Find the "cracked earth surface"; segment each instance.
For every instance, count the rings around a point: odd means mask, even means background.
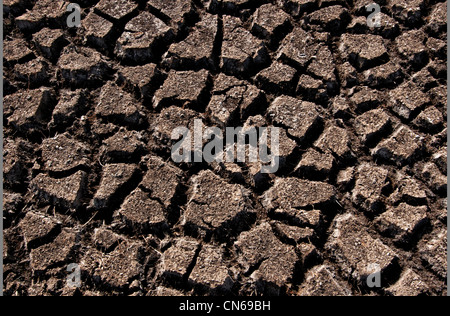
[[[4,228],[4,289],[6,295],[430,295],[446,295],[447,261],[447,33],[446,0],[381,0],[381,28],[367,28],[365,7],[373,0],[171,0],[79,0],[82,10],[81,28],[68,28],[66,22],[68,2],[48,0],[4,0]],[[217,163],[175,164],[170,158],[172,130],[179,126],[192,127],[194,119],[202,119],[206,126],[280,127],[280,170],[275,174],[263,174],[258,163]],[[67,265],[77,264],[81,272],[81,288],[66,287]],[[369,288],[366,281],[374,264],[381,273],[383,288]]]

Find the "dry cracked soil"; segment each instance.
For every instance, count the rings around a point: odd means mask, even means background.
[[[434,0],[380,0],[380,27],[370,28],[367,23],[369,0],[81,0],[81,26],[71,28],[66,25],[68,2],[49,0],[4,0],[4,190],[3,199],[4,240],[4,290],[6,295],[130,295],[134,296],[269,295],[309,296],[322,295],[446,295],[447,268],[447,1]],[[179,126],[191,127],[195,119],[202,119],[206,126],[231,127],[280,127],[280,170],[274,174],[263,174],[259,163],[173,163],[171,130]],[[66,281],[71,263],[80,271],[81,286],[72,288]],[[370,280],[379,271],[382,286],[369,288]]]

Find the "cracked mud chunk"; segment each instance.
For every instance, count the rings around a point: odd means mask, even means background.
[[[330,236],[325,247],[332,257],[340,266],[343,274],[347,277],[351,277],[363,286],[369,275],[376,272],[381,272],[381,275],[389,275],[390,270],[394,268],[398,263],[398,255],[392,249],[385,245],[378,239],[372,238],[364,229],[360,219],[349,213],[344,215],[339,215],[333,222]]]
[[[286,291],[286,283],[292,283],[295,279],[298,259],[293,246],[285,245],[275,237],[271,227],[268,223],[263,223],[250,231],[242,233],[234,245],[235,252],[238,256],[238,262],[243,268],[246,273],[255,270],[251,275],[251,279],[256,283],[256,289],[259,294],[267,294],[278,295]]]
[[[192,18],[195,13],[195,9],[191,0],[174,0],[170,1],[162,0],[150,0],[146,2],[155,9],[167,19],[170,19],[171,23],[175,26],[181,27]]]
[[[292,92],[295,87],[297,76],[297,70],[287,65],[285,65],[279,62],[274,62],[270,67],[265,69],[258,73],[256,77],[256,81],[262,89],[274,92],[279,92],[280,90],[287,93]]]
[[[404,83],[395,89],[389,92],[389,104],[393,111],[398,114],[402,118],[408,120],[421,108],[423,108],[427,104],[431,102],[429,96],[422,92],[418,86],[414,82],[410,81]]]
[[[383,94],[376,90],[371,89],[366,87],[360,87],[350,98],[351,103],[354,105],[356,111],[359,113],[365,112],[376,108],[380,106],[381,101],[383,98]]]
[[[295,178],[286,178],[284,179],[277,179],[273,187],[266,192],[262,197],[262,202],[264,207],[269,210],[273,210],[278,208],[285,209],[289,209],[312,208],[310,207],[318,208],[331,203],[334,201],[336,192],[333,186],[323,182],[319,182],[303,180]]]
[[[443,174],[447,174],[447,148],[442,148],[436,153],[432,156],[432,160],[439,168],[442,172]]]
[[[321,211],[317,210],[308,211],[304,210],[290,209],[285,210],[283,209],[277,209],[272,212],[276,218],[287,221],[291,225],[303,227],[310,227],[316,229],[318,229],[322,223],[323,219]]]
[[[421,153],[423,146],[423,137],[407,127],[403,125],[398,128],[390,138],[383,141],[372,151],[372,155],[381,159],[395,163],[400,166],[407,164],[414,161],[414,157]]]
[[[422,0],[393,0],[388,2],[388,7],[391,11],[396,19],[410,26],[414,26],[420,24],[422,20],[422,12],[424,12],[425,6],[425,2]]]
[[[357,69],[362,70],[374,67],[387,62],[389,57],[382,37],[377,35],[367,34],[344,34],[341,38],[339,49],[342,56],[353,64]]]
[[[305,283],[301,287],[299,291],[299,296],[352,296],[352,291],[349,284],[339,278],[337,273],[333,267],[328,265],[323,265],[312,268],[306,275],[305,278]]]
[[[253,16],[252,23],[252,33],[263,38],[270,41],[271,44],[273,44],[284,35],[284,34],[291,26],[289,15],[282,10],[276,6],[271,4],[265,4],[258,8],[255,12]]]
[[[194,268],[189,277],[189,282],[193,283],[195,287],[202,291],[208,290],[213,293],[226,293],[230,291],[234,284],[235,277],[233,277],[224,259],[224,249],[211,245],[204,245],[199,254]]]
[[[11,63],[22,62],[33,57],[33,52],[27,45],[26,41],[22,39],[14,39],[12,40],[4,40],[4,59],[6,63]]]
[[[171,204],[176,195],[178,190],[180,187],[183,176],[183,174],[181,170],[167,163],[162,159],[158,157],[150,157],[147,163],[148,171],[145,175],[140,185],[147,190],[149,190],[152,198],[158,199],[166,208]]]
[[[411,177],[399,172],[396,177],[396,182],[398,183],[398,187],[390,197],[394,202],[394,204],[399,204],[396,202],[404,201],[412,205],[427,205],[427,196],[426,192],[422,187],[419,181]]]
[[[393,61],[389,61],[388,63],[372,68],[364,72],[365,81],[369,86],[373,88],[392,87],[398,84],[404,78],[404,73],[401,67],[398,63]]]
[[[31,261],[30,265],[34,273],[41,273],[46,270],[65,263],[69,264],[80,242],[80,237],[79,233],[69,229],[64,229],[56,238],[53,242],[44,245],[32,250],[30,256]]]
[[[110,68],[109,64],[103,56],[95,50],[88,48],[82,48],[66,47],[62,52],[57,64],[61,70],[61,75],[65,83],[76,86],[84,86],[88,83],[98,83],[103,81],[103,77],[109,72]]]
[[[210,171],[203,171],[192,178],[192,184],[193,188],[189,196],[189,201],[186,210],[182,216],[182,223],[186,231],[202,235],[213,233],[219,238],[225,238],[230,233],[233,227],[233,232],[240,231],[249,224],[254,213],[253,207],[249,198],[250,192],[240,185],[236,185],[229,184],[219,177]]]
[[[322,153],[312,148],[303,155],[301,161],[295,169],[296,173],[302,176],[313,179],[318,177],[322,179],[326,177],[330,173],[334,166],[334,158],[330,152]]]
[[[24,240],[26,245],[28,249],[37,247],[43,244],[49,238],[58,233],[61,227],[61,223],[58,222],[53,219],[34,212],[28,212],[20,223],[19,226],[23,234]]]
[[[143,123],[143,115],[140,111],[140,105],[130,94],[123,91],[113,83],[110,82],[102,87],[99,101],[95,108],[95,114],[100,117],[104,118],[106,120],[112,120],[120,125],[127,125],[135,127]]]
[[[212,69],[214,68],[214,50],[218,29],[218,17],[210,14],[205,14],[202,18],[200,22],[196,24],[194,31],[184,40],[180,42],[172,44],[169,48],[168,52],[164,55],[163,63],[173,69],[201,68]]]
[[[297,68],[302,68],[306,67],[309,61],[314,58],[317,52],[322,46],[321,40],[317,33],[308,32],[299,27],[297,27],[282,41],[279,49],[277,55],[277,59],[287,64],[289,64]]]
[[[40,174],[33,179],[30,184],[31,188],[41,200],[47,203],[65,208],[76,209],[81,205],[81,200],[87,187],[87,177],[86,173],[82,171],[78,171],[78,172],[70,176],[60,179],[54,179],[44,174]]]
[[[440,277],[444,279],[447,278],[447,230],[443,230],[434,236],[432,240],[423,245],[419,249],[420,254],[421,258],[427,262],[430,269]]]
[[[98,12],[109,17],[110,19],[117,20],[123,19],[133,13],[133,11],[137,9],[138,4],[130,0],[102,0],[96,5],[95,10]]]
[[[39,58],[38,59],[32,60],[24,64],[16,64],[14,67],[14,76],[16,80],[21,82],[25,84],[29,88],[37,87],[48,84],[48,81],[50,77],[48,64],[43,59]]]
[[[104,167],[102,176],[99,187],[91,203],[91,206],[97,209],[100,209],[110,207],[120,194],[120,192],[127,188],[132,180],[136,175],[138,171],[136,165],[120,164],[109,164]]]
[[[46,88],[41,88],[33,90],[21,91],[5,97],[4,102],[5,108],[9,108],[14,110],[12,115],[8,117],[8,121],[13,127],[21,132],[26,133],[31,132],[47,123],[51,115],[54,105],[54,95],[53,90]]]
[[[431,59],[436,58],[443,60],[446,60],[447,42],[431,37],[429,37],[426,42],[426,46],[429,52],[430,56]]]
[[[66,13],[66,9],[70,2],[62,1],[45,0],[35,1],[35,4],[32,10],[27,10],[27,12],[20,16],[16,18],[16,25],[22,32],[27,33],[31,32],[32,33],[36,32],[39,28],[48,23],[55,23],[59,25],[64,25]]]
[[[314,230],[310,228],[304,228],[293,226],[287,225],[279,222],[275,222],[272,226],[274,231],[281,240],[285,241],[285,243],[296,245],[296,244],[300,244],[304,242],[310,242],[316,238]]]
[[[93,12],[91,12],[82,22],[81,24],[84,30],[84,35],[87,43],[91,44],[101,49],[107,49],[110,45],[109,41],[111,41],[115,31],[113,23],[100,16]]]
[[[124,32],[118,40],[115,49],[115,54],[121,59],[127,62],[134,63],[147,63],[156,57],[157,50],[159,50],[161,46],[171,40],[174,36],[173,31],[159,19],[150,13],[148,12],[142,12],[126,24]]]
[[[336,126],[332,126],[327,128],[317,141],[316,140],[315,146],[324,152],[329,151],[339,158],[344,159],[351,155],[350,143],[351,144],[350,138],[348,132],[344,129]]]
[[[390,117],[387,112],[382,109],[375,109],[358,116],[355,120],[354,126],[357,134],[358,134],[363,142],[369,146],[374,145],[388,132],[389,132],[392,126],[392,122]]]
[[[67,171],[84,166],[88,166],[90,162],[88,157],[90,153],[89,148],[82,143],[68,137],[68,134],[60,134],[53,138],[45,139],[41,145],[42,157],[45,169],[54,172],[60,172]]]
[[[258,108],[264,100],[264,94],[254,86],[243,81],[237,79],[233,77],[220,74],[218,78],[215,81],[213,91],[213,95],[206,110],[213,122],[224,127],[229,125],[237,119],[244,119],[254,112],[256,112]]]
[[[167,226],[165,212],[163,206],[158,201],[150,199],[150,196],[139,188],[136,188],[126,199],[119,210],[117,216],[119,218],[124,222],[127,227],[138,233],[150,231],[153,232],[158,232]]]
[[[385,168],[375,166],[365,163],[358,167],[355,186],[353,190],[352,200],[356,205],[361,206],[367,211],[371,212],[378,211],[382,206],[382,193],[384,188],[389,185],[388,178],[388,170],[384,169]]]
[[[18,139],[14,141],[11,141],[6,139],[3,146],[3,168],[4,182],[7,187],[18,187],[23,185],[29,173],[27,166],[29,163],[29,155],[33,152],[33,148],[30,144],[23,140]]]
[[[223,16],[223,22],[224,28],[223,35],[222,52],[220,65],[225,73],[235,75],[250,72],[256,67],[265,63],[268,59],[268,52],[262,40],[257,39],[249,32],[241,26],[241,22],[239,18],[228,16]],[[244,41],[240,40],[243,38],[247,39]]]
[[[341,85],[345,88],[350,88],[358,84],[359,83],[358,74],[357,70],[356,70],[348,61],[341,64],[337,64],[336,66],[337,72],[341,81]]]
[[[52,114],[52,119],[50,123],[50,127],[61,127],[71,125],[76,118],[76,117],[81,115],[85,109],[85,107],[87,104],[87,90],[80,89],[75,91],[67,90],[60,90],[59,101],[55,107]]]
[[[155,109],[159,109],[167,105],[178,105],[182,106],[186,105],[192,108],[202,105],[205,100],[208,86],[210,85],[211,78],[209,72],[206,70],[201,70],[197,72],[193,71],[179,71],[171,70],[163,85],[155,94],[153,100],[153,106]]]
[[[442,174],[438,167],[433,163],[427,163],[424,167],[422,171],[422,176],[431,188],[436,191],[440,194],[445,194],[447,191],[447,179],[446,175]]]
[[[121,67],[118,72],[118,85],[124,84],[127,89],[134,92],[137,97],[142,98],[150,98],[153,92],[156,88],[162,81],[163,76],[160,70],[158,69],[156,64],[147,64],[142,66],[128,67]]]
[[[58,29],[53,29],[45,28],[33,35],[33,42],[36,47],[44,56],[50,60],[57,60],[62,49],[68,42],[64,37],[63,31]]]
[[[89,249],[85,254],[80,263],[81,271],[91,273],[94,282],[98,283],[102,282],[108,286],[117,289],[127,289],[133,281],[140,278],[144,272],[144,268],[141,262],[143,246],[142,244],[137,242],[126,241],[119,244],[115,250],[108,254],[103,254],[94,249]]]
[[[411,297],[415,297],[428,294],[430,290],[428,286],[421,277],[412,270],[408,268],[401,276],[399,280],[393,285],[386,289],[386,292],[390,295],[398,297],[402,296]]]
[[[428,54],[427,49],[424,43],[426,36],[424,32],[420,30],[414,30],[403,33],[398,38],[397,36],[396,41],[397,49],[403,57],[407,59],[408,62],[413,64],[417,66],[421,66],[425,65],[428,61]]]
[[[327,85],[320,80],[314,78],[308,75],[300,75],[297,91],[297,94],[302,96],[307,100],[312,102],[316,102],[322,104],[326,103],[329,98],[327,91]]]
[[[110,252],[118,245],[121,240],[121,237],[107,228],[101,227],[102,228],[97,228],[94,230],[94,234],[92,238],[97,248],[102,251],[106,253]]]
[[[301,15],[305,12],[309,12],[316,8],[317,8],[317,1],[315,0],[277,0],[277,4],[292,15],[296,17]]]
[[[327,82],[331,85],[336,85],[335,66],[335,62],[332,54],[330,50],[325,46],[321,46],[318,50],[315,57],[306,70],[316,76],[321,78]]]
[[[162,276],[166,281],[171,282],[178,282],[187,277],[191,271],[191,267],[193,263],[200,246],[198,242],[194,239],[188,238],[177,238],[169,249],[165,251],[161,259],[161,270]]]
[[[306,18],[309,23],[320,26],[323,31],[338,32],[346,27],[346,26],[350,21],[350,16],[347,9],[339,5],[336,5],[323,8],[308,15]]]
[[[303,140],[311,135],[315,129],[322,121],[322,119],[315,104],[308,102],[303,102],[294,98],[286,96],[282,96],[275,99],[268,110],[268,116],[272,119],[275,124],[286,127],[288,134],[300,140]]]
[[[430,107],[420,113],[413,123],[420,128],[425,131],[432,132],[441,130],[445,120],[443,114],[435,107]]]
[[[417,207],[402,203],[397,207],[388,209],[388,211],[379,216],[375,221],[375,224],[383,235],[391,237],[396,242],[402,245],[408,243],[428,221],[427,210],[426,206]]]
[[[429,22],[426,26],[426,28],[430,33],[434,34],[438,34],[441,32],[446,30],[447,25],[446,20],[447,22],[447,2],[440,2],[435,5],[430,14]]]
[[[145,150],[145,145],[142,139],[142,134],[135,131],[121,130],[113,136],[105,140],[100,150],[100,155],[103,162],[111,163],[112,162],[128,162],[132,161],[137,162]]]

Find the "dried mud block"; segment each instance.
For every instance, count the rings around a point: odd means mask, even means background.
[[[388,63],[369,69],[364,72],[365,83],[373,88],[394,87],[402,81],[404,77],[404,73],[402,68],[397,61],[389,61]]]
[[[393,285],[386,289],[386,293],[392,296],[401,297],[405,296],[406,297],[415,297],[419,296],[428,295],[430,290],[429,287],[420,276],[410,269],[407,269],[402,275],[398,281]]]
[[[69,171],[77,168],[89,166],[90,162],[89,157],[90,152],[89,148],[82,143],[70,138],[67,134],[61,134],[49,139],[45,139],[41,145],[42,157],[45,169],[54,172],[60,172]]]
[[[381,101],[383,98],[383,94],[376,90],[374,90],[364,86],[358,89],[356,93],[355,93],[349,98],[354,107],[357,113],[362,113],[374,109],[380,106]]]
[[[350,62],[359,70],[364,70],[378,66],[385,63],[390,59],[382,37],[377,35],[367,34],[345,34],[341,36],[341,41],[339,47],[339,51],[344,59]]]
[[[140,186],[147,190],[149,189],[151,197],[158,200],[166,207],[170,206],[175,198],[180,187],[183,176],[183,172],[178,168],[167,163],[162,159],[158,157],[149,157],[147,164],[148,171],[144,176]]]
[[[156,233],[167,227],[166,215],[163,206],[158,201],[150,199],[150,196],[139,188],[136,188],[126,199],[117,213],[117,217],[130,229],[136,233],[148,232],[152,232]]]
[[[287,93],[292,93],[295,87],[296,82],[297,78],[297,70],[287,65],[285,65],[279,62],[274,62],[270,67],[265,69],[258,73],[256,77],[256,81],[261,88],[273,92],[277,92],[281,91]]]
[[[420,256],[428,264],[429,268],[441,278],[446,280],[447,276],[447,230],[443,230],[434,236],[432,240],[428,242],[419,249]]]
[[[357,85],[359,83],[358,74],[357,70],[353,67],[351,63],[347,61],[341,64],[337,64],[336,67],[341,83],[342,87],[346,88],[350,88]]]
[[[175,0],[171,1],[159,0],[150,0],[146,3],[148,3],[152,9],[157,11],[161,16],[163,16],[165,21],[169,23],[173,26],[177,26],[181,30],[185,25],[185,24],[191,21],[195,15],[195,9],[191,0]]]
[[[263,41],[258,39],[241,26],[242,22],[239,18],[228,16],[223,16],[223,25],[224,29],[223,34],[222,52],[221,57],[220,66],[226,74],[234,75],[238,75],[251,72],[255,69],[264,64],[269,60],[268,52]],[[244,41],[240,40],[243,38],[247,39]]]
[[[275,124],[286,127],[289,135],[302,141],[310,137],[318,126],[322,124],[322,119],[315,104],[308,102],[303,102],[294,98],[286,96],[282,96],[275,99],[268,110],[268,116],[272,119]]]
[[[329,152],[322,153],[312,148],[303,155],[301,161],[295,169],[295,171],[298,175],[303,176],[309,179],[316,179],[318,178],[323,179],[327,177],[331,172],[335,165],[335,161],[333,155]]]
[[[418,111],[431,101],[430,100],[429,96],[422,92],[418,86],[414,82],[410,81],[404,83],[395,89],[389,92],[389,104],[393,111],[398,114],[402,118],[408,120]]]
[[[437,153],[433,154],[432,159],[432,160],[439,168],[442,172],[443,174],[447,174],[447,148],[445,147],[446,148],[441,148]]]
[[[58,60],[60,53],[63,48],[69,42],[65,38],[64,32],[59,29],[54,29],[44,28],[37,33],[33,34],[33,42],[35,46],[44,57],[52,61]]]
[[[30,266],[35,274],[43,273],[44,271],[65,263],[70,264],[76,251],[79,246],[80,236],[77,232],[67,229],[63,229],[53,242],[50,243],[31,250],[30,257],[31,261]]]
[[[290,159],[295,152],[295,151],[298,146],[298,144],[288,136],[286,130],[284,129],[280,129],[279,132],[279,142],[278,146],[279,154],[279,166],[280,168],[284,168],[290,161]],[[272,152],[272,145],[273,144],[269,143],[269,148]]]
[[[21,82],[29,88],[39,87],[48,84],[50,76],[48,72],[49,68],[47,63],[41,59],[36,59],[28,62],[24,64],[16,64],[13,70],[15,79]]]
[[[297,90],[297,94],[300,95],[307,100],[312,102],[316,102],[320,104],[325,104],[329,98],[328,91],[328,87],[322,80],[316,79],[308,75],[301,75],[299,79]]]
[[[101,0],[95,7],[95,11],[101,14],[106,16],[110,19],[118,21],[130,16],[138,7],[138,4],[131,0]]]
[[[99,101],[95,108],[95,113],[97,116],[109,121],[115,122],[120,125],[125,125],[133,127],[140,126],[143,122],[143,113],[140,111],[141,107],[139,103],[135,100],[131,94],[123,91],[116,85],[113,83],[109,82],[101,88]]]
[[[333,222],[331,230],[331,234],[325,246],[325,248],[330,254],[333,259],[340,267],[343,274],[347,277],[351,277],[362,286],[365,286],[367,278],[373,273],[377,272],[381,273],[382,278],[388,276],[395,269],[398,264],[398,255],[392,249],[385,245],[378,239],[373,238],[362,228],[363,226],[359,219],[350,213],[337,216]]]
[[[350,157],[351,153],[350,144],[351,144],[350,137],[347,130],[336,126],[332,126],[327,128],[317,141],[315,142],[315,146],[323,152],[329,151],[335,155],[338,159],[342,160]]]
[[[9,224],[12,219],[12,217],[16,218],[17,214],[22,211],[24,204],[23,196],[20,194],[14,193],[10,193],[6,191],[4,191],[3,196],[3,202],[2,200],[3,209],[4,223],[5,227],[9,226]]]
[[[274,46],[278,41],[284,37],[291,27],[290,19],[289,15],[279,8],[278,6],[270,4],[264,4],[256,10],[253,16],[252,21],[252,33],[256,35],[269,41],[269,46]]]
[[[246,82],[224,74],[220,74],[214,83],[213,94],[209,103],[206,109],[206,112],[214,123],[218,124],[223,127],[228,126],[237,120],[241,119],[245,119],[250,115],[259,110],[258,108],[265,100],[264,94],[256,87]]]
[[[11,187],[13,188],[23,186],[29,173],[28,167],[30,154],[31,156],[33,152],[33,148],[30,144],[23,140],[17,139],[13,141],[6,139],[3,146],[3,169],[4,183],[7,187]]]
[[[420,230],[422,228],[428,223],[427,209],[428,210],[426,206],[421,206],[417,207],[402,203],[397,207],[388,209],[388,211],[379,216],[375,221],[375,225],[382,234],[391,238],[399,245],[405,245],[411,242],[412,238],[417,237]]]
[[[440,32],[445,32],[447,25],[446,20],[447,22],[447,3],[445,2],[438,2],[431,11],[428,23],[426,26],[426,30],[430,33],[436,35],[442,33]]]
[[[5,63],[8,64],[8,63],[13,64],[19,62],[23,62],[33,57],[33,51],[27,46],[27,42],[22,39],[15,39],[11,40],[5,40],[4,43],[4,51],[3,49]]]
[[[299,296],[341,296],[339,297],[348,296],[352,296],[352,292],[351,288],[348,283],[343,280],[339,278],[337,273],[333,267],[328,265],[323,265],[312,268],[306,275],[304,283],[301,287],[299,291]]]
[[[371,212],[377,212],[382,208],[383,198],[382,191],[389,185],[388,174],[388,170],[381,167],[375,166],[368,164],[363,164],[358,167],[355,186],[352,193],[352,201],[357,205],[363,207],[364,210]]]
[[[422,130],[426,132],[431,132],[431,133],[442,130],[445,121],[443,115],[437,108],[432,106],[428,108],[421,112],[418,117],[412,122]]]
[[[115,49],[115,54],[121,59],[128,63],[137,64],[147,63],[155,59],[161,46],[170,41],[174,36],[173,31],[160,19],[148,12],[143,12],[128,22],[125,27],[124,32],[118,40]]]
[[[396,177],[397,187],[396,189],[390,197],[390,198],[396,205],[399,202],[403,201],[412,205],[427,205],[427,196],[426,192],[422,187],[419,181],[411,177],[399,172]]]
[[[168,52],[163,56],[163,64],[166,65],[172,69],[194,69],[203,68],[212,70],[215,66],[214,55],[215,44],[218,31],[218,17],[214,15],[206,14],[201,19],[199,23],[196,24],[195,29],[191,32],[187,38],[180,42],[172,44],[169,48]]]
[[[44,174],[40,174],[33,179],[30,184],[31,188],[41,200],[47,203],[65,208],[76,209],[81,206],[81,200],[87,188],[87,177],[86,173],[82,171],[78,171],[78,172],[70,176],[60,179],[54,179]]]
[[[303,14],[303,13],[312,11],[317,8],[317,0],[277,0],[277,4],[282,7],[286,11],[295,17],[297,17]]]
[[[23,32],[28,34],[33,33],[39,30],[43,25],[49,24],[59,26],[65,25],[66,15],[66,9],[70,2],[62,1],[45,0],[35,1],[35,3],[32,10],[26,10],[28,11],[14,20],[18,28]]]
[[[183,293],[183,292],[173,289],[160,286],[158,287],[157,287],[154,293],[155,296],[160,297],[181,297],[185,296]],[[154,294],[150,295],[153,296],[153,295]]]
[[[182,224],[187,232],[200,235],[213,234],[216,238],[221,240],[226,238],[231,233],[236,233],[246,228],[251,224],[254,213],[253,207],[249,198],[250,192],[240,185],[235,185],[229,184],[219,177],[210,171],[202,171],[192,179],[192,190],[189,196],[189,201],[186,210],[182,216]]]
[[[395,18],[409,26],[414,27],[412,26],[418,25],[422,22],[423,14],[426,5],[424,0],[394,0],[393,1],[389,1],[388,6],[392,13]]]
[[[62,52],[57,65],[61,68],[60,72],[63,80],[66,84],[74,86],[85,86],[89,83],[96,84],[103,81],[106,74],[109,72],[110,68],[109,64],[105,58],[101,54],[94,50],[89,48],[79,48],[75,49],[72,47],[66,47]]]
[[[114,201],[120,194],[130,183],[137,174],[138,170],[136,165],[120,164],[109,164],[104,167],[102,176],[99,187],[92,200],[91,206],[97,209],[102,209],[111,206]]]
[[[25,6],[29,4],[29,0],[4,0],[3,7],[3,11],[6,16],[10,14],[14,15],[12,16],[16,16],[25,10]]]
[[[80,117],[84,112],[87,105],[87,91],[80,89],[74,91],[63,89],[65,90],[60,90],[59,101],[55,107],[52,114],[52,119],[49,126],[58,128],[71,125],[79,115]]]
[[[110,42],[113,38],[115,31],[114,24],[106,19],[100,16],[93,12],[92,12],[81,22],[81,26],[83,27],[85,39],[87,43],[101,49],[107,50],[110,46]]]
[[[18,92],[12,95],[8,95],[4,99],[5,108],[9,108],[14,109],[13,114],[8,117],[8,121],[14,128],[23,133],[30,133],[44,126],[49,121],[54,105],[54,95],[52,90],[48,88],[41,88],[37,89]]]
[[[411,64],[415,66],[423,66],[427,64],[429,59],[428,55],[428,51],[424,43],[426,36],[424,32],[420,30],[412,30],[402,34],[396,38],[396,42],[397,48],[400,54]]]
[[[447,59],[446,58],[447,46],[447,42],[433,37],[429,37],[426,42],[425,44],[428,50],[431,59],[436,58],[443,60]]]
[[[94,233],[92,239],[97,248],[102,251],[106,253],[110,252],[123,240],[120,236],[108,229],[103,227],[99,228],[95,228]]]
[[[286,178],[284,179],[277,179],[273,187],[266,192],[264,194],[261,199],[264,207],[268,210],[273,210],[278,208],[285,209],[320,208],[329,204],[335,200],[335,190],[333,186],[323,182],[319,182],[303,180],[295,178]]]
[[[29,249],[35,248],[41,245],[50,238],[55,235],[58,234],[61,228],[61,224],[55,220],[34,212],[28,212],[22,220],[19,225],[20,228],[23,234],[24,240],[27,247]]]
[[[299,260],[294,247],[281,243],[274,234],[271,227],[267,222],[258,226],[250,231],[242,233],[234,245],[234,249],[238,257],[238,262],[245,272],[249,273],[254,270],[250,276],[255,284],[257,293],[269,295],[279,295],[285,292],[287,283],[291,283],[295,281],[297,265]]]
[[[286,243],[294,245],[300,244],[304,242],[311,242],[311,240],[315,240],[316,238],[314,230],[310,228],[304,228],[293,226],[287,225],[279,222],[275,222],[272,226],[274,232],[280,239]]]
[[[335,63],[333,55],[329,49],[325,46],[320,46],[315,57],[309,65],[307,71],[315,76],[320,78],[326,82],[327,82],[328,90],[332,90],[336,88],[337,83],[337,79],[335,75],[336,70]]]
[[[277,209],[273,211],[273,217],[283,221],[287,221],[291,225],[302,227],[310,227],[314,229],[318,229],[323,223],[323,218],[321,210],[310,210],[310,211],[298,209]]]
[[[103,141],[103,144],[100,151],[101,160],[107,163],[120,162],[138,162],[141,156],[145,151],[145,145],[141,133],[134,131],[128,131],[122,128],[120,131],[111,137]]]
[[[192,108],[199,107],[205,101],[207,92],[211,79],[209,72],[206,70],[201,70],[197,72],[193,71],[177,71],[171,70],[163,85],[155,94],[153,98],[153,107],[156,109],[160,109],[167,105],[173,105],[188,106]]]
[[[226,265],[224,258],[224,249],[211,245],[204,245],[199,254],[194,268],[188,279],[200,293],[204,292],[208,292],[211,294],[225,294],[230,292],[235,282],[235,278],[232,274],[230,270]]]
[[[447,190],[447,179],[446,175],[442,174],[438,167],[433,163],[427,163],[423,168],[422,173],[421,173],[423,178],[433,190],[437,192],[442,195],[446,194]]]
[[[161,259],[161,263],[160,270],[163,278],[166,282],[171,283],[178,284],[188,277],[191,271],[191,267],[193,264],[198,252],[200,244],[195,239],[187,238],[179,238],[174,241],[172,246],[167,250],[164,253]]]
[[[381,109],[376,109],[365,113],[359,116],[355,120],[354,125],[356,132],[360,137],[361,139],[366,145],[373,146],[380,141],[382,137],[390,131],[392,127],[392,121],[390,116],[385,110]]]
[[[415,157],[421,154],[423,147],[423,137],[402,124],[394,133],[390,138],[385,140],[378,144],[376,148],[372,150],[372,155],[386,161],[390,161],[400,166],[413,162]]]
[[[128,67],[121,67],[118,72],[118,79],[117,81],[119,85],[125,84],[124,85],[128,90],[133,91],[138,98],[142,98],[147,99],[151,97],[153,92],[155,91],[163,79],[163,74],[158,68],[156,64],[147,64],[142,66]]]
[[[347,9],[339,5],[334,5],[323,8],[310,14],[306,16],[306,20],[309,24],[318,25],[322,31],[326,31],[334,33],[338,32],[344,29],[350,21],[351,18]]]

